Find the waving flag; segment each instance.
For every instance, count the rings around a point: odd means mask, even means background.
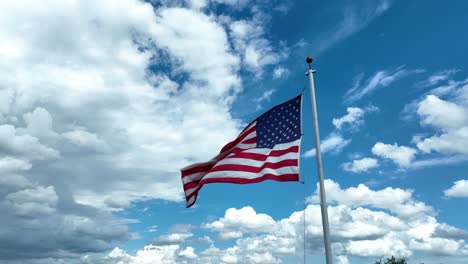
[[[288,101],[274,107],[259,117],[251,123],[240,133],[236,139],[225,145],[217,156],[207,162],[190,165],[181,170],[181,175],[188,208],[195,203],[199,191],[204,184],[221,182],[242,184],[255,183],[266,180],[285,181],[299,181],[299,162],[301,131],[301,112],[302,94]]]

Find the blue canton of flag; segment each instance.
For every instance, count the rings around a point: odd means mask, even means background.
[[[301,122],[300,117],[301,105],[301,101],[298,97],[277,106],[271,109],[257,119],[257,148],[273,148],[276,144],[287,143],[299,139],[301,135]]]

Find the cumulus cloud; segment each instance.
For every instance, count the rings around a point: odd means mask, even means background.
[[[434,95],[429,95],[418,104],[417,113],[420,116],[422,125],[430,126],[435,128],[440,131],[440,133],[430,137],[422,139],[416,144],[418,148],[425,153],[429,153],[433,151],[450,154],[451,153],[468,155],[468,151],[465,146],[468,141],[468,106],[448,101],[443,100]]]
[[[238,69],[245,63],[259,70],[278,61],[277,51],[262,27],[262,20],[244,18],[245,34],[236,35],[222,23],[222,17],[204,10],[209,1],[192,1],[189,8],[185,8],[186,4],[178,1],[166,6],[135,0],[113,1],[50,1],[34,4],[18,1],[0,3],[0,159],[0,208],[2,215],[0,222],[0,259],[23,260],[36,258],[68,256],[72,259],[85,252],[100,252],[110,249],[112,243],[128,239],[133,236],[123,222],[109,212],[130,206],[132,202],[151,199],[164,199],[170,201],[181,201],[183,197],[180,186],[179,169],[187,164],[208,159],[226,142],[237,134],[243,124],[231,116],[229,108],[242,88]],[[17,237],[17,230],[28,230],[28,239]],[[245,47],[238,49],[231,44],[238,40],[244,41]],[[255,60],[255,56],[246,56],[248,49],[251,54],[264,56],[265,60]],[[193,256],[189,248],[181,254],[186,257]],[[217,1],[229,4],[239,4],[244,1]],[[247,33],[260,32],[256,37]]]
[[[413,191],[389,187],[375,191],[362,184],[356,187],[343,188],[335,182],[328,180],[324,183],[330,203],[329,216],[333,247],[337,263],[349,263],[349,257],[368,258],[368,261],[390,256],[405,257],[411,261],[413,257],[423,254],[430,256],[448,256],[444,259],[449,260],[453,257],[467,257],[468,247],[464,240],[468,237],[468,231],[436,221],[434,208],[414,199]],[[227,209],[224,216],[201,226],[219,234],[239,229],[244,233],[242,237],[237,237],[234,244],[227,244],[223,241],[223,247],[212,244],[197,252],[190,246],[183,248],[179,245],[149,245],[132,255],[116,247],[109,255],[88,257],[84,263],[115,263],[120,261],[124,263],[180,263],[195,258],[204,263],[244,263],[248,264],[259,263],[289,263],[295,260],[302,261],[304,232],[305,228],[307,254],[323,254],[323,238],[318,193],[315,192],[305,210],[297,211],[282,219],[276,219],[266,214],[256,212],[252,207],[234,208]]]
[[[468,180],[461,180],[454,182],[454,185],[450,188],[444,191],[445,196],[450,197],[468,197]]]
[[[337,256],[336,260],[337,264],[350,264],[350,263],[347,257],[345,256]]]
[[[441,99],[434,95],[428,95],[425,99],[420,102],[417,111],[418,114],[421,118],[421,124],[426,125],[432,126],[446,131],[462,127],[463,126],[468,123],[468,110],[461,106],[454,103],[445,101]]]
[[[361,108],[355,107],[348,107],[347,110],[348,113],[346,115],[339,118],[333,118],[332,124],[338,129],[341,129],[342,125],[347,124],[351,126],[355,125],[354,126],[358,125],[362,122],[361,118],[364,114],[364,112]]]
[[[177,263],[177,255],[179,252],[180,248],[178,245],[162,246],[158,246],[148,245],[142,249],[137,251],[134,256],[129,254],[125,251],[119,248],[113,249],[104,259],[103,263],[127,263],[127,264],[156,263],[173,264]],[[83,259],[85,263],[93,263],[97,260],[89,259]]]
[[[331,133],[330,135],[321,142],[321,152],[324,153],[330,152],[333,153],[340,153],[351,141],[351,139],[347,139],[343,138],[341,134],[335,133]],[[304,153],[304,157],[308,158],[309,157],[314,157],[316,154],[316,149],[314,148],[310,150],[309,150]]]
[[[409,218],[423,214],[433,215],[433,209],[421,202],[415,201],[412,197],[413,190],[405,190],[398,188],[394,188],[388,187],[378,191],[373,191],[364,184],[360,184],[356,187],[351,187],[347,189],[342,189],[340,185],[330,180],[325,180],[325,187],[327,194],[327,200],[331,201],[335,201],[340,204],[351,206],[370,206],[389,210],[393,213],[402,217]],[[317,193],[309,199],[309,201],[318,202],[319,198]]]
[[[385,144],[380,141],[373,146],[372,151],[373,154],[383,158],[392,160],[395,163],[402,168],[406,168],[409,167],[417,152],[417,150],[409,147],[404,146],[400,146],[396,143],[392,144],[394,145],[389,144]]]
[[[28,134],[23,134],[19,131],[13,125],[5,124],[0,126],[0,147],[10,155],[15,155],[22,156],[28,159],[35,159],[40,160],[52,158],[58,158],[60,154],[56,149],[43,145],[37,138]]]
[[[348,107],[347,110],[347,114],[339,118],[333,118],[332,122],[335,127],[339,130],[345,125],[347,125],[352,129],[356,129],[356,128],[364,123],[363,117],[366,113],[378,111],[378,108],[374,106],[370,106],[365,108],[353,107]]]
[[[31,169],[32,166],[29,160],[19,158],[15,158],[10,156],[7,156],[0,158],[0,172],[22,171],[26,171],[30,169]]]
[[[45,188],[40,186],[33,189],[24,189],[13,193],[9,193],[5,198],[5,202],[12,207],[17,215],[26,217],[30,217],[34,218],[43,215],[48,215],[54,213],[58,198],[53,187],[49,186]]]
[[[187,247],[179,252],[179,256],[183,258],[192,259],[194,259],[198,257],[196,253],[195,255],[195,251],[193,247]]]
[[[267,14],[270,10],[270,6],[264,7],[269,9],[264,12],[262,7],[256,6],[252,10],[253,15],[252,19],[246,20],[229,21],[229,33],[233,42],[236,51],[241,54],[242,62],[246,69],[254,74],[258,78],[262,77],[264,67],[277,64],[284,59],[285,59],[288,53],[288,49],[284,47],[276,48],[274,46],[266,37],[266,32],[264,26],[269,19]],[[274,72],[274,78],[285,74],[287,70],[278,66]]]
[[[355,172],[353,173],[363,172],[367,172],[369,169],[378,167],[379,165],[378,160],[371,158],[361,158],[363,159],[356,160],[342,164],[342,168],[346,171]]]
[[[194,235],[190,233],[170,233],[172,234],[162,235],[158,237],[152,241],[152,244],[157,245],[170,245],[183,244],[186,240],[187,239]]]
[[[253,208],[249,206],[247,206],[238,210],[234,208],[231,208],[226,211],[225,216],[217,221],[212,222],[205,225],[204,224],[204,228],[210,229],[219,232],[219,237],[222,239],[240,238],[245,233],[265,232],[272,231],[275,227],[275,222],[269,215],[263,214],[257,214]]]
[[[348,256],[354,256],[374,259],[392,255],[403,257],[410,257],[418,253],[425,253],[431,255],[464,256],[468,254],[467,246],[463,239],[466,231],[438,222],[433,208],[413,198],[413,191],[389,187],[379,190],[372,190],[362,184],[357,187],[343,189],[335,182],[328,179],[325,183],[328,199],[332,202],[329,208],[329,216],[333,247],[337,256],[336,262],[349,263]],[[268,263],[284,260],[288,256],[301,256],[303,246],[303,230],[304,212],[306,221],[305,232],[307,239],[307,248],[308,254],[322,254],[323,247],[321,219],[318,192],[308,199],[314,204],[309,204],[305,211],[298,211],[283,219],[275,220],[275,227],[267,232],[236,239],[235,245],[222,249],[212,246],[199,254],[201,258],[209,263],[253,263],[257,263],[248,257],[255,253],[273,257]],[[247,222],[238,222],[237,228],[247,228],[252,225]],[[251,219],[263,214],[251,212]],[[246,210],[230,208],[229,210],[237,212]],[[223,221],[224,217],[211,223]],[[216,232],[223,232],[223,229],[215,229]]]

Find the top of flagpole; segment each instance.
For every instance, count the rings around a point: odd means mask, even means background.
[[[316,70],[313,70],[311,65],[313,61],[313,58],[310,56],[309,55],[306,59],[306,61],[309,67],[309,69],[306,73],[306,75],[312,74],[316,72]]]
[[[309,65],[309,69],[311,69],[311,65],[313,61],[313,58],[310,56],[309,55],[306,59],[307,64]]]

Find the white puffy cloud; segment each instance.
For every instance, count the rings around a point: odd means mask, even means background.
[[[342,129],[341,128],[344,124],[348,124],[351,126],[356,126],[362,123],[363,122],[361,118],[362,118],[364,114],[364,110],[358,107],[348,107],[347,110],[347,114],[339,118],[333,118],[332,124],[338,129]]]
[[[419,252],[431,255],[464,256],[468,254],[467,245],[463,240],[468,232],[443,223],[439,223],[434,216],[434,210],[429,206],[413,199],[413,191],[389,187],[381,190],[372,190],[362,184],[357,187],[343,189],[335,182],[327,180],[325,184],[328,200],[332,203],[329,207],[329,219],[334,251],[338,262],[349,263],[348,256],[354,256],[368,258],[372,260],[393,255],[410,258]],[[222,249],[212,246],[199,254],[201,259],[208,263],[257,263],[250,257],[256,254],[263,256],[271,256],[271,263],[276,263],[295,256],[302,256],[304,211],[296,211],[286,218],[275,221],[275,228],[252,236],[245,236],[236,240],[235,245]],[[307,245],[308,254],[322,254],[323,247],[321,219],[317,193],[309,199],[315,204],[309,204],[305,210]],[[247,228],[249,223],[242,221],[238,221],[237,229]],[[227,210],[238,212],[245,209],[237,209],[231,208]],[[224,221],[225,217],[211,223],[217,223]],[[254,218],[262,214],[254,213],[250,218]],[[215,231],[223,232],[221,227]],[[256,227],[260,231],[264,227]]]
[[[289,70],[281,66],[277,66],[273,71],[273,80],[278,79],[288,74],[289,72]]]
[[[236,18],[246,22],[248,32],[263,32],[258,36],[238,35],[247,44],[243,50],[231,47],[237,38],[222,20],[234,21],[226,15],[220,16],[204,8],[209,6],[208,1],[191,1],[192,9],[180,7],[188,4],[180,1],[164,6],[136,0],[110,1],[66,1],[50,0],[36,4],[20,0],[0,3],[0,157],[0,208],[2,215],[0,222],[8,231],[0,230],[1,259],[14,259],[70,256],[74,257],[85,252],[100,252],[111,248],[111,243],[132,237],[125,224],[110,214],[108,210],[121,210],[135,201],[154,199],[181,201],[183,197],[180,182],[179,169],[187,164],[208,159],[237,134],[243,124],[231,116],[229,108],[242,88],[239,68],[247,61],[245,55],[247,47],[269,60],[256,61],[249,58],[249,63],[259,69],[278,60],[275,46],[268,38],[260,18]],[[28,230],[29,240],[21,238],[15,240],[15,230]],[[48,230],[59,230],[48,236]],[[233,5],[233,1],[217,1]]]
[[[32,189],[26,189],[18,191],[13,193],[9,193],[5,198],[5,202],[14,209],[15,213],[20,216],[29,217],[37,217],[43,215],[49,215],[55,212],[55,208],[58,200],[58,197],[53,187],[49,186],[45,188],[40,186]]]
[[[424,125],[429,125],[442,130],[447,131],[458,128],[462,127],[468,123],[468,110],[461,106],[454,103],[445,101],[441,99],[434,95],[428,95],[425,99],[420,102],[417,111],[418,114],[421,118],[421,123]]]
[[[205,228],[220,232],[219,233],[219,238],[224,239],[237,238],[242,237],[243,233],[267,232],[273,230],[275,227],[275,222],[269,215],[263,214],[257,214],[253,208],[249,206],[247,206],[238,210],[234,208],[227,209],[224,217],[216,221],[204,225]]]
[[[381,239],[371,240],[352,241],[347,245],[346,250],[350,253],[348,254],[366,257],[373,257],[392,256],[407,257],[411,255],[412,253],[408,246],[398,237],[387,236]]]
[[[361,172],[365,172],[372,168],[375,168],[379,166],[379,164],[377,160],[372,158],[361,158],[363,159],[356,160],[342,164],[343,170],[348,171],[356,173]]]
[[[196,9],[200,9],[205,8],[208,4],[209,0],[188,0],[189,6],[192,8]]]
[[[196,253],[195,255],[195,251],[193,247],[188,247],[180,251],[178,255],[181,257],[189,259],[194,259],[198,257]]]
[[[321,142],[321,152],[324,153],[330,152],[333,153],[340,153],[351,141],[351,139],[347,139],[343,138],[343,136],[337,133],[331,133],[330,135]],[[316,149],[314,148],[309,150],[304,153],[304,157],[314,157],[316,154]]]
[[[468,197],[468,180],[465,180],[461,179],[463,180],[456,181],[452,187],[444,191],[445,196],[450,197]]]
[[[386,159],[390,159],[402,168],[409,167],[417,152],[417,150],[410,147],[400,146],[396,143],[392,144],[394,145],[389,144],[385,144],[381,142],[377,142],[372,148],[372,152],[373,154]]]
[[[246,69],[254,73],[256,77],[261,77],[263,73],[263,68],[270,65],[275,65],[285,58],[288,52],[286,48],[282,48],[277,51],[272,44],[266,37],[266,33],[264,28],[265,20],[265,13],[260,8],[256,8],[252,20],[242,20],[232,21],[229,23],[230,35],[233,41],[234,47],[236,51],[242,54],[242,62]],[[279,78],[282,74],[286,73],[286,69],[277,66],[273,76]]]
[[[125,251],[119,248],[114,248],[104,259],[104,263],[115,263],[138,264],[147,264],[154,263],[169,264],[173,264],[177,263],[177,254],[181,248],[177,245],[159,246],[148,245],[142,249],[137,251],[134,256],[129,254]],[[95,260],[86,258],[81,260],[85,263],[94,263]]]
[[[465,146],[468,141],[468,106],[448,101],[443,100],[434,95],[429,95],[418,104],[417,113],[421,119],[421,124],[431,126],[440,131],[440,133],[433,136],[421,139],[417,142],[417,146],[422,152],[429,153],[433,151],[444,153],[451,153],[468,155],[468,151]],[[462,91],[460,96],[464,94],[462,89],[459,91]]]
[[[10,156],[8,156],[0,158],[0,172],[5,173],[3,172],[20,171],[25,171],[30,170],[32,166],[30,162],[27,160],[19,158],[15,158]]]
[[[405,257],[410,261],[421,256],[445,256],[448,262],[454,257],[468,257],[468,246],[464,240],[468,237],[468,231],[438,222],[431,207],[413,198],[413,191],[389,187],[379,190],[372,190],[362,184],[357,187],[343,189],[335,182],[328,180],[325,183],[328,199],[332,202],[329,206],[329,220],[334,252],[337,263],[350,263],[349,257],[365,258],[367,262],[390,256]],[[306,209],[294,212],[286,218],[275,220],[269,215],[257,212],[250,207],[228,209],[223,217],[202,226],[219,233],[231,230],[248,230],[243,236],[236,239],[234,244],[224,244],[224,248],[211,244],[207,248],[196,253],[193,247],[182,248],[178,245],[148,246],[132,255],[117,248],[105,257],[89,258],[87,263],[139,263],[182,263],[195,257],[201,262],[210,264],[221,263],[289,263],[302,260],[303,252],[304,227],[305,228],[307,255],[323,255],[323,238],[320,211],[317,192],[310,200],[313,204],[307,205]],[[266,228],[267,224],[274,228]]]
[[[430,153],[431,151],[435,151],[445,153],[461,153],[468,156],[468,151],[463,144],[468,141],[468,127],[465,127],[455,131],[451,131],[450,133],[440,135],[427,138],[417,143],[418,148],[422,150],[422,151],[426,153]]]
[[[354,107],[348,107],[347,110],[347,114],[339,118],[333,118],[332,122],[335,127],[339,130],[345,125],[347,124],[351,129],[355,129],[359,126],[364,123],[363,119],[362,119],[365,114],[367,113],[374,112],[380,110],[376,107],[372,105],[364,108]]]
[[[152,244],[157,245],[169,245],[182,244],[189,238],[193,236],[193,234],[191,233],[170,233],[172,234],[162,235],[158,237],[152,241]]]
[[[34,136],[41,140],[55,140],[58,135],[53,129],[53,121],[51,116],[49,112],[45,109],[41,107],[37,107],[34,111],[24,114],[23,118],[26,124],[24,131],[30,135]]]
[[[325,189],[327,193],[327,200],[350,206],[370,206],[389,210],[393,213],[403,217],[411,217],[423,214],[427,214],[431,215],[433,213],[433,209],[425,204],[412,199],[413,190],[405,190],[398,188],[394,188],[388,187],[378,191],[373,191],[363,184],[359,184],[358,187],[351,187],[347,189],[343,189],[336,183],[330,180],[325,180]],[[318,202],[319,198],[316,192],[316,194],[310,198],[310,201]]]
[[[0,147],[9,154],[13,155],[17,155],[25,157],[29,159],[36,159],[40,160],[52,158],[57,158],[61,155],[56,149],[43,145],[37,138],[28,134],[23,134],[19,131],[12,125],[8,125],[0,125]]]
[[[56,7],[46,11],[33,4],[24,9],[20,1],[6,4],[1,9],[4,14],[15,14],[14,18],[3,14],[1,28],[4,41],[15,39],[24,44],[16,60],[3,60],[0,66],[2,70],[0,77],[5,86],[1,91],[12,95],[7,97],[9,107],[1,110],[9,124],[0,125],[0,144],[8,155],[29,160],[43,160],[51,166],[34,166],[25,177],[46,177],[53,180],[65,174],[73,197],[81,204],[107,208],[127,207],[132,200],[158,198],[178,201],[182,199],[178,176],[180,168],[188,163],[209,158],[227,141],[235,135],[241,124],[230,116],[229,107],[241,84],[238,76],[239,58],[231,50],[225,30],[213,17],[194,10],[162,7],[154,10],[151,4],[128,0],[109,6],[105,3],[52,1],[47,5]],[[170,69],[175,74],[186,74],[188,82],[175,83],[167,75]],[[165,64],[168,70],[163,69],[148,73],[147,68],[161,68]],[[42,30],[36,30],[35,25],[45,25]],[[202,143],[208,133],[210,140]],[[61,23],[50,23],[58,18]],[[67,37],[56,40],[58,35]],[[200,122],[211,125],[199,126]],[[20,24],[29,26],[20,29]],[[75,34],[65,34],[71,30]]]
[[[190,73],[191,77],[197,81],[207,82],[209,86],[211,94],[219,96],[224,95],[228,91],[234,88],[239,88],[239,78],[234,72],[239,66],[239,61],[238,57],[231,53],[226,33],[223,27],[218,24],[213,18],[202,13],[182,8],[160,8],[156,14],[156,22],[150,30],[149,34],[156,39],[156,45],[162,47],[175,57],[176,62],[180,69]],[[199,89],[204,90],[208,87],[189,87],[195,90]],[[210,32],[210,34],[203,34],[206,32]]]
[[[66,1],[50,0],[36,4],[20,0],[0,3],[0,160],[0,208],[2,215],[0,222],[7,230],[0,230],[0,261],[21,260],[48,257],[59,259],[65,255],[72,259],[86,252],[100,252],[110,249],[112,243],[133,237],[127,226],[108,211],[121,210],[136,201],[159,199],[177,202],[183,200],[179,169],[187,164],[208,159],[237,134],[244,124],[230,116],[230,107],[243,87],[239,72],[244,65],[254,72],[261,72],[264,66],[272,66],[283,58],[286,50],[282,44],[277,45],[269,40],[265,25],[268,21],[264,6],[253,8],[241,16],[230,17],[229,12],[219,15],[209,7],[220,4],[245,6],[248,1],[163,1],[159,4],[135,0],[111,1]],[[28,230],[28,238],[15,238],[17,230]],[[165,237],[167,242],[174,237],[169,234]],[[188,248],[185,256],[193,256]],[[48,230],[58,230],[51,235]]]
[[[337,256],[336,259],[337,264],[350,264],[350,263],[347,257],[345,256]]]
[[[77,128],[77,129],[63,133],[62,136],[68,140],[73,144],[79,147],[89,148],[93,149],[97,151],[105,151],[109,148],[107,144],[100,139],[99,139],[97,135],[89,132],[82,128]]]

